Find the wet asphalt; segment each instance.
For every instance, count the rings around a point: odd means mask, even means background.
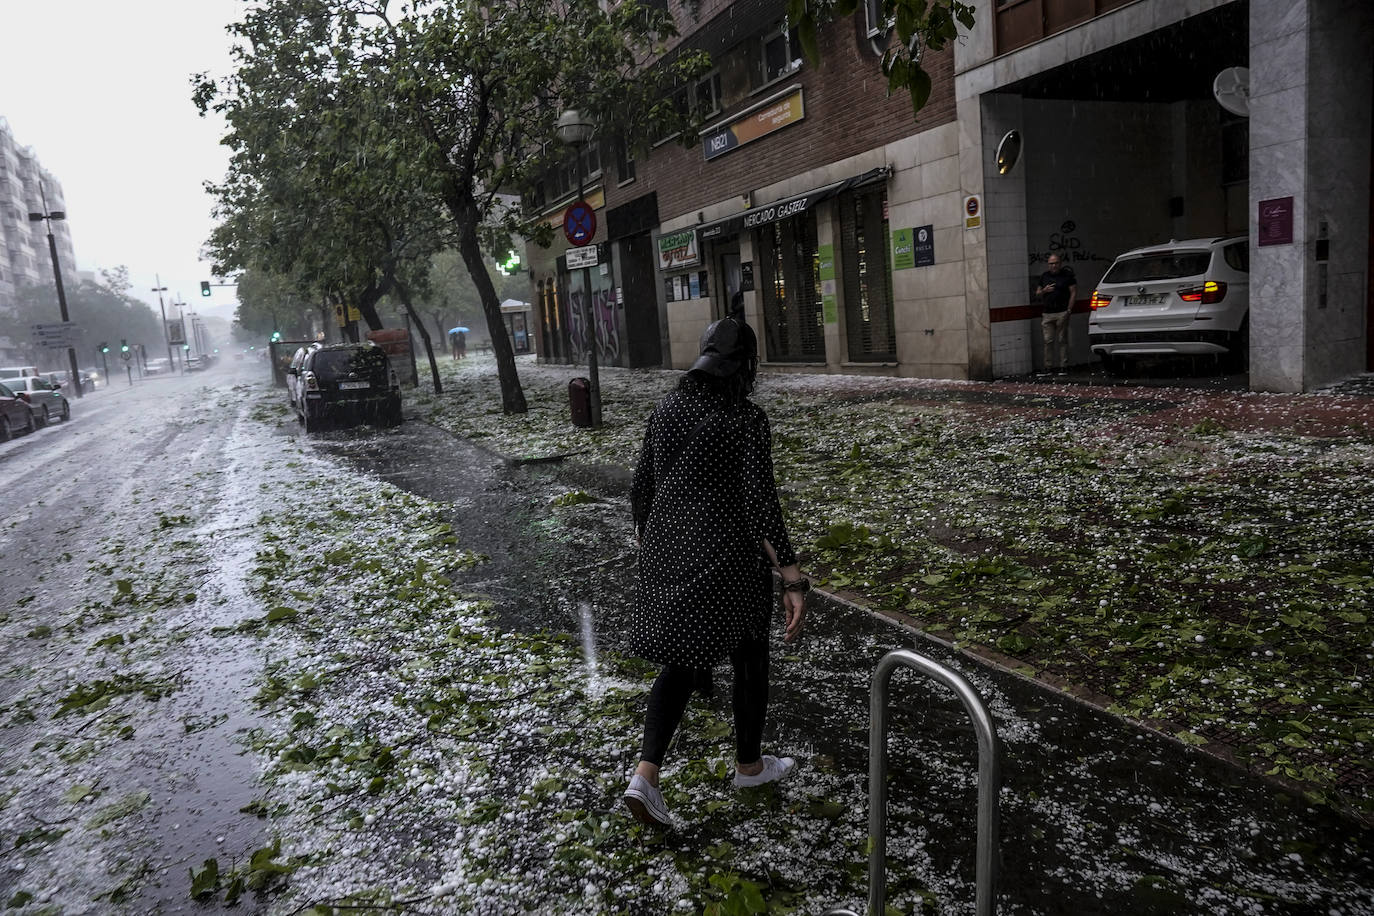
[[[1032,913],[1374,913],[1374,834],[1245,773],[1013,674],[989,668],[919,633],[813,591],[805,642],[797,648],[774,647],[772,701],[766,747],[864,783],[868,765],[869,674],[886,651],[908,647],[949,665],[970,680],[992,710],[1002,747],[999,903],[1009,911]],[[516,464],[414,419],[393,435],[325,434],[316,448],[404,489],[448,505],[464,546],[490,557],[457,582],[458,589],[491,596],[510,628],[580,631],[579,608],[591,607],[591,630],[602,649],[621,650],[633,593],[634,551],[626,470],[556,461]],[[918,836],[923,871],[948,875],[954,892],[972,902],[977,764],[974,732],[954,695],[905,671],[894,677],[889,748],[889,817]],[[554,523],[549,501],[573,489],[596,498]],[[911,879],[902,850],[889,847],[888,885]],[[728,716],[728,671],[721,671],[712,703]],[[688,734],[672,753],[709,754]]]

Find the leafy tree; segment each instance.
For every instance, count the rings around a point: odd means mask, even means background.
[[[261,0],[233,30],[241,39],[235,76],[219,87],[202,78],[195,93],[198,104],[223,111],[233,130],[227,141],[236,151],[229,181],[218,188],[222,217],[233,225],[217,232],[213,247],[231,257],[284,271],[302,264],[331,264],[323,276],[307,278],[324,285],[345,281],[375,303],[398,280],[369,247],[341,246],[363,214],[391,213],[390,228],[411,227],[427,205],[445,210],[454,243],[477,293],[496,355],[505,412],[526,410],[485,251],[505,249],[509,232],[546,242],[552,229],[508,203],[508,192],[529,188],[560,150],[549,146],[559,111],[575,107],[628,138],[647,137],[690,121],[668,104],[666,87],[701,72],[705,57],[687,53],[645,75],[640,64],[674,33],[668,12],[628,0],[605,12],[596,0],[511,0],[482,4],[460,0],[418,0],[397,10],[373,0]],[[412,265],[439,248],[434,237],[410,249]],[[409,269],[397,291],[420,289],[420,272]],[[253,239],[246,252],[233,246]]]
[[[76,348],[79,364],[89,366],[99,363],[98,345],[105,341],[116,350],[121,339],[155,350],[164,340],[159,316],[150,306],[131,295],[127,269],[121,266],[111,270],[102,270],[100,281],[63,282],[70,320],[81,329],[81,341]],[[22,330],[16,338],[26,337],[25,331],[34,324],[59,322],[61,314],[54,283],[21,284],[16,292],[13,326]],[[27,358],[33,365],[66,367],[64,352],[31,346]]]
[[[967,30],[974,25],[974,5],[960,0],[880,0],[882,19],[890,28],[889,45],[882,59],[882,72],[888,79],[889,93],[901,90],[909,91],[914,111],[918,113],[928,100],[932,89],[931,76],[920,66],[924,49],[939,51],[949,42],[957,39],[959,26]],[[788,21],[796,24],[803,53],[811,64],[817,63],[821,57],[817,38],[818,30],[833,19],[853,15],[860,0],[788,0]]]

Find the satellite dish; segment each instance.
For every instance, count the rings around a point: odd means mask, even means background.
[[[1240,116],[1249,117],[1249,90],[1248,69],[1244,67],[1232,67],[1221,71],[1214,80],[1213,91],[1216,101],[1227,111]]]
[[[1022,148],[1022,139],[1018,130],[1011,129],[1000,139],[996,152],[996,163],[999,174],[1004,175],[1010,172],[1017,162]]]

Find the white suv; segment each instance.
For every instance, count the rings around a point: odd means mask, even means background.
[[[1089,346],[1111,372],[1125,370],[1125,361],[1134,357],[1168,355],[1214,355],[1227,361],[1233,369],[1243,369],[1248,352],[1248,238],[1238,237],[1187,240],[1136,249],[1118,256],[1090,298]]]

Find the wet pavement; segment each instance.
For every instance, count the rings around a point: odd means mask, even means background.
[[[580,646],[593,681],[598,658],[621,650],[634,576],[626,469],[566,461],[513,462],[414,418],[396,431],[340,430],[306,438],[278,411],[254,412],[252,402],[279,394],[253,380],[220,403],[213,423],[201,423],[192,398],[176,411],[163,399],[172,427],[143,428],[132,411],[87,437],[33,441],[0,452],[6,471],[97,450],[108,470],[58,492],[7,504],[11,537],[48,530],[47,550],[72,550],[72,568],[51,581],[8,586],[5,636],[18,639],[39,619],[71,624],[76,639],[59,655],[44,640],[20,639],[5,671],[6,763],[0,783],[0,897],[31,887],[47,895],[18,903],[17,912],[39,912],[51,900],[64,912],[198,912],[223,906],[189,902],[188,872],[208,856],[238,863],[271,840],[271,827],[239,809],[261,799],[261,761],[246,746],[267,715],[252,702],[275,651],[247,635],[218,633],[265,613],[248,583],[264,531],[291,531],[291,503],[269,507],[252,494],[274,479],[310,507],[310,483],[323,475],[385,481],[442,505],[461,549],[483,554],[486,561],[451,573],[457,591],[490,599],[499,626],[513,632],[562,631]],[[869,671],[892,648],[912,648],[945,662],[971,680],[992,711],[1004,749],[1000,901],[1004,913],[1374,914],[1374,844],[1370,832],[1223,764],[1008,673],[990,668],[892,621],[813,592],[807,638],[797,648],[776,646],[768,751],[797,754],[803,767],[787,794],[835,803],[832,834],[770,808],[759,812],[783,862],[802,863],[839,843],[858,867],[844,882],[817,864],[815,885],[795,880],[793,905],[806,914],[861,902]],[[971,913],[976,763],[972,730],[953,696],[900,671],[894,681],[890,748],[889,899],[930,900],[930,912]],[[44,719],[40,703],[23,704],[22,680],[65,665],[68,686],[103,670],[95,640],[137,634],[149,652],[124,655],[136,671],[175,679],[178,688],[156,704],[117,703],[88,720]],[[722,672],[707,717],[693,712],[664,777],[728,753],[728,738],[700,725],[728,718],[728,672]],[[681,861],[711,862],[740,827],[678,799],[683,829],[666,851]],[[82,784],[100,798],[79,819],[115,799],[149,796],[110,831],[81,833],[55,799]],[[141,530],[165,528],[168,539],[156,565],[121,570],[118,551],[108,555],[109,572],[81,573]],[[978,391],[993,409],[1054,409],[1064,394],[1032,384]],[[157,612],[125,619],[107,590],[123,574],[134,579],[138,595],[159,599]],[[1137,417],[1184,407],[1187,397],[1127,394],[1110,407]],[[49,754],[26,751],[36,738],[69,732],[92,739],[85,758],[59,762],[70,735]],[[519,772],[540,764],[539,742],[513,742],[505,757]],[[440,837],[395,836],[390,858],[408,857]],[[271,896],[253,896],[226,911],[274,912]],[[70,623],[67,607],[106,614],[105,624]],[[558,774],[571,785],[621,775],[571,770]],[[613,789],[590,800],[619,826]],[[45,839],[28,828],[58,822],[66,836]],[[662,912],[673,906],[670,892],[655,908],[638,903],[629,912]],[[522,911],[494,896],[485,912]],[[634,747],[611,752],[629,771]],[[13,717],[27,706],[41,713],[36,723]],[[420,852],[416,874],[439,873]],[[515,780],[499,784],[513,798],[523,790]],[[416,911],[450,912],[440,899]],[[20,774],[37,760],[51,772]],[[619,911],[589,902],[584,912]]]
[[[989,704],[1004,744],[1000,900],[1007,913],[1374,913],[1374,846],[1369,832],[1223,764],[1008,673],[985,668],[912,631],[836,600],[814,596],[806,640],[796,649],[775,648],[772,716],[768,745],[836,775],[860,797],[867,766],[868,674],[887,650],[909,647],[945,662],[968,677]],[[554,628],[580,635],[578,608],[592,607],[594,639],[602,649],[620,650],[633,586],[632,540],[623,470],[608,477],[572,463],[509,464],[497,456],[412,421],[398,439],[322,440],[320,448],[405,489],[448,504],[466,545],[492,558],[459,582],[496,599],[504,624],[522,629]],[[975,740],[964,713],[950,694],[900,673],[893,691],[890,809],[898,841],[890,843],[889,882],[897,889],[919,880],[946,904],[972,900]],[[584,492],[596,497],[556,524],[547,506],[559,493]],[[674,753],[689,756],[722,751],[688,732]],[[713,708],[728,718],[728,672],[720,676]],[[802,910],[815,913],[824,901],[810,901]],[[704,844],[712,836],[709,824],[700,824]],[[1017,391],[1005,397],[1042,397]]]

